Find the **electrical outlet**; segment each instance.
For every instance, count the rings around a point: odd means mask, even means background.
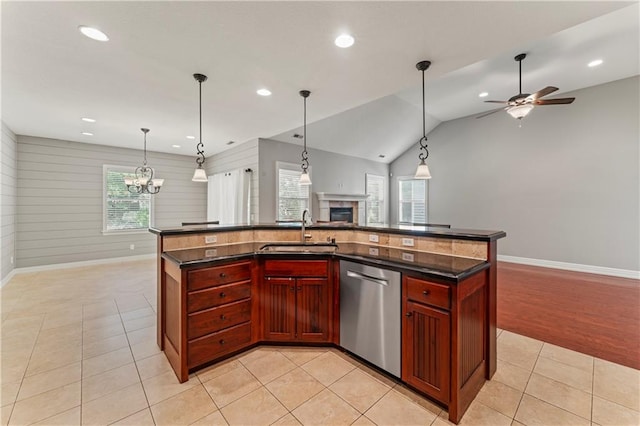
[[[369,234],[369,241],[372,242],[379,242],[379,236],[375,234]]]
[[[217,256],[217,249],[209,249],[205,250],[205,257],[213,257]]]
[[[370,249],[369,247],[369,255],[374,256],[378,256],[379,254],[379,250],[380,249],[371,247]]]
[[[135,244],[130,244],[130,250],[134,250],[135,248]]]
[[[414,245],[414,239],[412,238],[402,238],[402,245],[404,246],[408,246],[413,247]]]
[[[403,252],[402,255],[402,260],[410,262],[414,262],[414,254],[410,253]]]
[[[213,235],[209,236],[205,236],[205,243],[208,244],[216,243],[217,241],[217,237],[216,235]]]

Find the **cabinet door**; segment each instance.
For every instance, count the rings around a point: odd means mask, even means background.
[[[328,279],[299,278],[296,281],[296,301],[297,309],[296,311],[297,339],[307,341],[326,341],[328,337],[329,313],[329,288]]]
[[[404,308],[402,366],[402,379],[416,388],[430,395],[445,404],[449,403],[449,386],[450,378],[449,374],[450,360],[450,314],[424,305],[406,301]]]
[[[266,302],[264,306],[265,310],[265,339],[270,340],[285,341],[295,339],[295,303],[296,283],[294,278],[280,278],[266,277],[264,280]]]

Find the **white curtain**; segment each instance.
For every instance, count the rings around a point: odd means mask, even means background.
[[[217,220],[222,224],[237,224],[248,223],[250,215],[249,208],[249,191],[251,174],[242,169],[237,169],[227,172],[214,174],[208,178],[208,196],[207,221],[213,221]]]

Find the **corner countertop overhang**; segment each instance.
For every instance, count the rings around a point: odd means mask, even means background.
[[[307,230],[347,230],[371,232],[382,232],[402,235],[423,236],[428,237],[478,241],[494,241],[506,237],[506,233],[502,231],[459,229],[405,225],[362,226],[350,224],[335,224],[328,223],[306,226]],[[293,223],[229,225],[201,225],[162,229],[156,228],[148,228],[151,233],[164,236],[172,235],[249,230],[275,230],[300,229],[300,223]]]
[[[195,248],[163,252],[161,257],[177,264],[182,269],[188,269],[212,266],[218,263],[260,257],[295,259],[324,258],[333,258],[356,261],[362,263],[408,272],[415,273],[452,282],[458,282],[480,271],[489,268],[489,261],[423,252],[353,243],[339,243],[335,253],[316,253],[306,252],[302,253],[290,252],[285,253],[265,252],[260,250],[266,243],[239,243],[206,248]]]

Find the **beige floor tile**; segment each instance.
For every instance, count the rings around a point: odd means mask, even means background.
[[[518,409],[514,419],[528,426],[547,426],[551,425],[558,426],[583,426],[590,426],[590,421],[562,409],[554,406],[529,395],[525,394]]]
[[[548,378],[535,373],[533,373],[525,391],[528,394],[586,419],[591,419],[591,402],[592,398],[591,394],[572,387],[568,385]]]
[[[156,341],[157,336],[155,324],[152,326],[143,328],[128,332],[126,334],[130,344],[133,345],[140,343],[144,341],[149,341],[151,340]]]
[[[0,376],[3,382],[18,382],[23,379],[29,363],[29,355],[23,355],[23,353],[16,353],[8,355],[4,353],[2,355],[2,359]]]
[[[231,371],[239,367],[243,367],[239,360],[235,359],[229,359],[203,369],[196,372],[201,382],[203,383],[214,378]]]
[[[253,357],[247,360],[240,358],[240,360],[243,364],[263,385],[298,367],[294,363],[278,351],[268,351],[270,352],[265,352],[259,357]]]
[[[115,299],[118,309],[121,314],[127,313],[150,307],[146,298],[142,295],[136,295],[134,296],[119,297]]]
[[[218,407],[221,408],[241,397],[253,391],[261,386],[260,382],[243,366],[241,366],[208,381],[204,382],[204,387],[211,396]]]
[[[183,383],[180,383],[172,370],[167,372],[145,380],[142,382],[148,400],[150,405],[154,405],[166,399],[176,395],[201,384],[196,377],[190,379]]]
[[[102,340],[111,337],[124,334],[125,332],[123,325],[121,323],[117,323],[108,326],[104,328],[100,328],[88,330],[83,330],[83,344],[87,344]]]
[[[211,414],[200,419],[192,424],[192,426],[227,426],[228,424],[224,418],[220,411],[216,411]]]
[[[325,389],[297,408],[292,413],[303,425],[341,425],[353,423],[361,415],[358,411],[328,389]]]
[[[141,384],[135,384],[133,385],[89,402],[82,405],[82,424],[108,424],[125,418],[147,407],[147,401]]]
[[[363,413],[376,403],[382,396],[390,390],[390,387],[380,382],[359,369],[354,369],[337,381],[332,384],[329,388],[331,390],[355,408],[361,413]]]
[[[129,347],[125,347],[120,349],[88,359],[82,360],[82,373],[83,379],[130,363],[134,361]]]
[[[591,393],[592,391],[593,373],[555,361],[544,357],[540,357],[537,362],[534,371],[536,373],[559,382],[563,383],[586,392]]]
[[[540,356],[578,368],[589,372],[593,372],[593,367],[594,357],[574,351],[558,346],[547,343],[544,343]]]
[[[46,330],[63,326],[70,325],[76,325],[81,327],[82,321],[82,309],[70,309],[70,310],[51,312],[46,314],[41,330]]]
[[[512,418],[501,413],[477,401],[472,402],[459,424],[461,426],[510,426],[512,422]]]
[[[122,426],[155,426],[155,423],[149,408],[146,408],[140,411],[111,424],[113,425]]]
[[[201,384],[171,397],[157,404],[150,406],[156,425],[188,425],[218,410],[211,398]]]
[[[113,300],[109,300],[105,301],[85,304],[83,306],[83,319],[86,320],[117,314],[119,313],[116,305]]]
[[[22,400],[50,390],[76,382],[80,381],[81,377],[81,363],[78,362],[62,367],[26,377],[23,381],[17,399]]]
[[[507,331],[503,331],[497,341],[497,353],[498,359],[505,360],[513,364],[526,370],[531,371],[535,364],[543,345],[543,342],[523,336],[518,335]]]
[[[14,405],[10,404],[0,407],[0,425],[5,426],[8,424]]]
[[[91,358],[126,347],[129,345],[125,334],[120,334],[115,336],[106,338],[101,340],[94,341],[90,343],[83,344],[83,359]]]
[[[301,367],[324,385],[328,386],[355,368],[353,365],[331,352],[328,352],[308,362]]]
[[[371,408],[365,413],[366,417],[378,425],[429,425],[436,419],[437,415],[414,403],[410,400],[394,390],[392,390],[385,395]]]
[[[157,320],[156,315],[151,315],[124,321],[124,325],[126,332],[129,332],[145,328],[150,327],[155,325]]]
[[[0,396],[1,400],[0,406],[3,406],[11,404],[15,402],[22,383],[21,381],[8,382],[2,381],[0,392]]]
[[[326,353],[326,349],[320,348],[295,348],[285,348],[280,350],[280,352],[297,365],[300,366],[308,362],[325,353]]]
[[[524,391],[532,371],[530,371],[522,368],[503,360],[498,359],[496,372],[492,380],[498,381],[518,390]]]
[[[140,382],[135,363],[131,363],[87,378],[82,379],[82,401],[85,403],[101,397],[108,394]]]
[[[81,408],[82,407],[78,406],[59,414],[40,421],[34,425],[51,426],[79,426],[81,423]]]
[[[86,331],[93,330],[102,329],[106,329],[115,325],[123,323],[119,314],[112,314],[114,315],[103,316],[91,319],[85,319],[82,324],[82,329]]]
[[[155,316],[155,313],[148,304],[145,307],[138,309],[119,314],[123,321],[127,321],[144,317],[151,316]]]
[[[599,425],[604,426],[635,426],[640,425],[640,412],[629,409],[629,408],[601,398],[594,396],[593,401],[593,415],[592,420]]]
[[[9,424],[21,425],[33,423],[56,415],[64,412],[72,408],[80,405],[80,382],[76,382],[71,384],[54,389],[17,402],[16,403],[10,419]]]
[[[220,409],[221,413],[230,425],[263,425],[270,424],[287,414],[286,408],[280,404],[276,398],[263,387],[261,387]]]
[[[82,355],[82,347],[74,345],[67,346],[65,345],[61,345],[62,347],[56,351],[34,351],[29,363],[25,376],[27,377],[69,365],[81,361]]]
[[[300,368],[296,368],[266,385],[266,387],[289,411],[293,410],[313,396],[325,389],[324,385],[319,382],[310,375]]]
[[[437,415],[438,415],[443,411],[441,407],[435,404],[402,384],[397,384],[393,389],[394,391],[399,393],[413,402]]]
[[[158,353],[158,354],[136,361],[136,363],[140,377],[143,381],[150,378],[169,372],[173,371],[164,353]]]
[[[131,346],[131,350],[133,354],[135,360],[140,360],[162,352],[158,346],[155,340],[148,340],[136,344]]]
[[[632,409],[636,411],[640,411],[640,371],[596,358],[594,366],[594,385],[593,390],[594,394],[600,397]]]
[[[395,386],[401,382],[397,378],[390,376],[384,374],[373,368],[363,364],[359,363],[357,367],[362,371],[391,388]]]
[[[356,421],[352,423],[352,426],[377,426],[371,420],[366,417],[367,416],[361,415]]]
[[[509,418],[513,418],[522,397],[522,391],[510,387],[498,381],[492,380],[485,382],[481,390],[476,397],[476,401],[509,417]]]

